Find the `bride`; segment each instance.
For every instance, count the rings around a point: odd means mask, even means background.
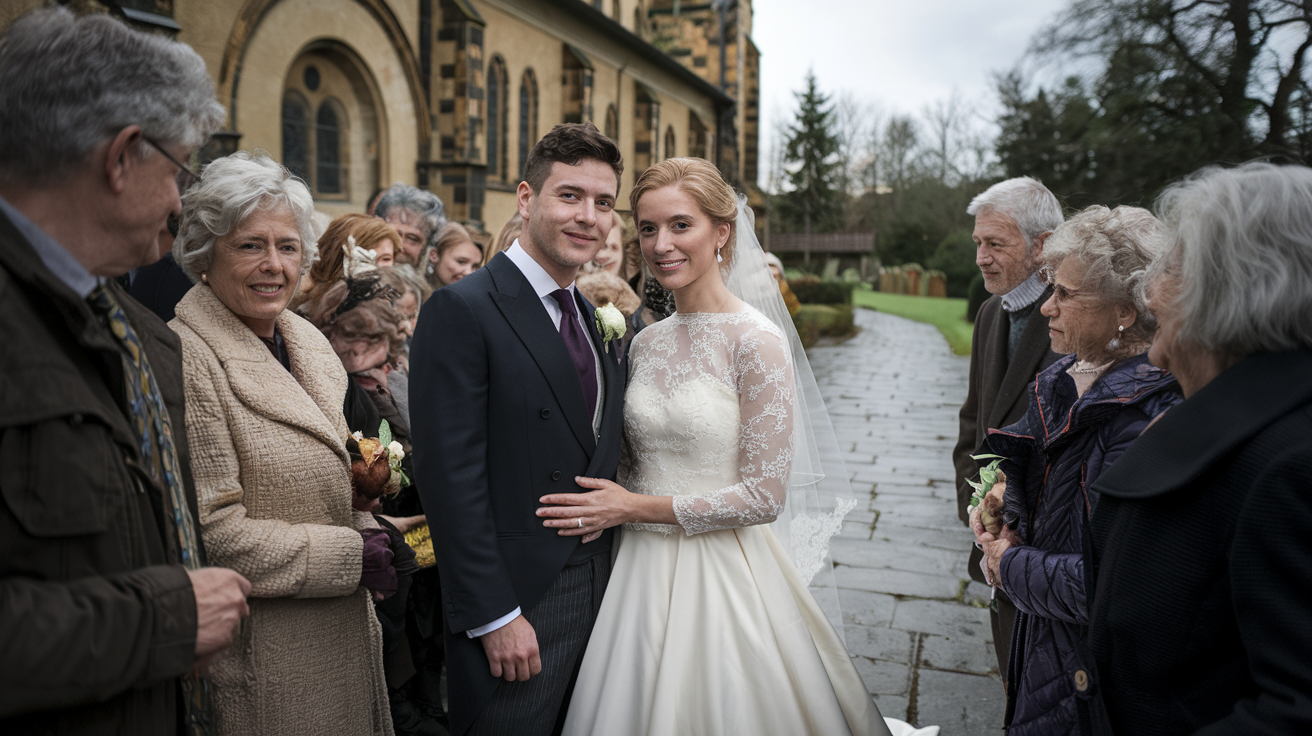
[[[838,450],[805,356],[752,230],[749,213],[713,166],[702,159],[674,158],[645,170],[630,197],[645,259],[662,286],[673,291],[678,312],[641,332],[630,347],[631,373],[626,394],[620,483],[584,478],[577,481],[591,493],[546,496],[539,514],[562,535],[586,536],[624,523],[623,541],[577,679],[564,729],[565,734],[687,735],[750,734],[889,734],[848,655],[840,635],[836,593],[830,586],[824,609],[807,588],[818,572],[829,573],[827,543],[853,505],[844,473],[825,475]]]

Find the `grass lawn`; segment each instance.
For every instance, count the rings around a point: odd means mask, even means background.
[[[936,326],[947,340],[954,353],[961,355],[970,355],[973,325],[965,320],[967,300],[956,298],[933,298],[859,290],[854,290],[853,295],[853,305],[864,307]]]

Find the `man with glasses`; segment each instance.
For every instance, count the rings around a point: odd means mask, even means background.
[[[205,667],[231,643],[251,584],[233,570],[204,567],[184,422],[180,346],[175,334],[121,289],[115,277],[158,260],[166,248],[168,220],[180,212],[179,190],[190,173],[184,163],[225,119],[202,59],[186,45],[134,31],[104,14],[77,18],[65,8],[39,9],[16,21],[0,41],[0,214],[0,365],[0,716],[0,733],[205,734],[215,730]]]
[[[174,318],[176,306],[193,285],[189,278],[173,258],[171,251],[172,243],[178,232],[179,222],[177,215],[171,213],[166,224],[166,232],[160,234],[161,245],[164,255],[155,263],[138,268],[120,277],[120,281],[135,299],[166,323]],[[161,146],[153,140],[146,139],[147,143],[172,161],[177,167],[176,183],[180,194],[185,193],[200,177],[186,164],[174,158]]]
[[[1060,357],[1051,351],[1047,318],[1040,313],[1040,307],[1053,291],[1039,276],[1044,241],[1064,221],[1060,203],[1042,183],[1029,177],[1019,177],[996,183],[971,201],[966,212],[976,219],[972,237],[977,247],[977,264],[991,297],[981,306],[974,323],[967,398],[959,413],[959,439],[953,453],[961,521],[969,523],[971,512],[968,506],[973,490],[967,481],[978,477],[978,463],[972,458],[991,429],[1006,427],[1020,420],[1028,405],[1028,389],[1037,373]],[[990,605],[995,651],[1001,676],[1006,680],[1016,608],[1003,591],[996,589]],[[980,563],[984,556],[978,547],[972,547],[967,572],[977,582],[987,582]]]

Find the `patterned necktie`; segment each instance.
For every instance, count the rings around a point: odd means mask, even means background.
[[[200,569],[199,543],[187,502],[169,415],[142,344],[123,311],[103,284],[88,295],[88,302],[103,318],[121,345],[130,418],[138,440],[145,466],[167,491],[182,564],[189,570]],[[199,736],[215,733],[213,710],[207,681],[193,673],[180,678],[186,706],[186,733]]]
[[[595,415],[598,391],[598,378],[594,353],[579,321],[577,309],[571,292],[567,289],[559,289],[549,294],[560,306],[563,314],[560,326],[560,333],[576,367],[583,391],[587,413],[590,423]]]

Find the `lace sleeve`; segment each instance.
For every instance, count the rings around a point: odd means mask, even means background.
[[[795,409],[793,373],[782,338],[773,333],[760,328],[751,330],[740,338],[732,363],[732,371],[739,400],[740,419],[739,438],[739,461],[741,481],[711,494],[673,497],[674,514],[688,535],[710,531],[771,523],[784,508],[792,459],[792,440]]]

